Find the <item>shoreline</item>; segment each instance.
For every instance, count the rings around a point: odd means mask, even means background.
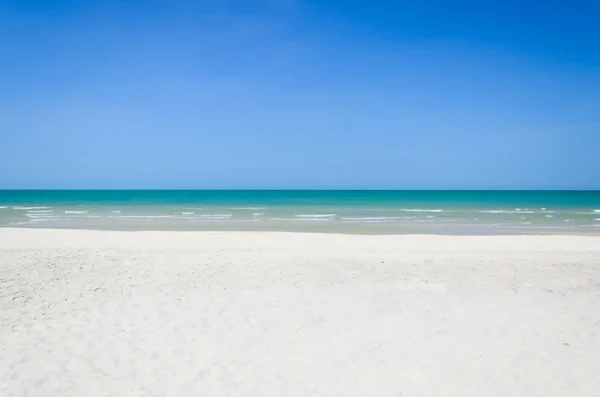
[[[129,233],[146,232],[202,233],[285,233],[337,235],[392,236],[410,236],[414,235],[467,237],[486,236],[490,237],[497,236],[579,236],[600,237],[600,231],[563,231],[550,227],[522,227],[503,228],[483,226],[475,228],[470,225],[454,225],[450,227],[443,226],[434,228],[404,226],[403,230],[396,227],[382,228],[373,228],[369,229],[363,226],[354,229],[343,227],[283,228],[272,227],[254,228],[238,228],[234,225],[226,225],[226,227],[217,228],[213,227],[197,228],[147,228],[142,227],[114,228],[73,227],[13,226],[0,226],[0,230],[40,230],[61,231],[65,230],[82,231],[115,232],[125,232]],[[443,229],[446,233],[441,232]]]

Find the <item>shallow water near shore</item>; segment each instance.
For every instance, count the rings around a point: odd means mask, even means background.
[[[530,234],[557,233],[594,234],[600,233],[600,191],[446,191],[306,190],[128,190],[73,191],[63,190],[0,191],[0,227],[56,228],[118,230],[248,230],[377,234]]]

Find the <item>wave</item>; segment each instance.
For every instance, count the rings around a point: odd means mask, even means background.
[[[55,211],[53,210],[31,210],[27,212],[31,213],[52,213]]]
[[[157,215],[124,215],[116,218],[129,218],[136,219],[134,218],[145,219],[149,219],[168,218],[176,218],[175,216]]]
[[[432,212],[437,213],[445,211],[442,209],[401,209],[402,211],[409,212]]]
[[[517,225],[529,225],[533,223],[531,222],[509,222],[505,223],[493,223],[486,225],[489,226],[500,226],[509,227]]]
[[[305,215],[294,215],[298,218],[329,218],[334,217],[337,215],[335,214],[307,214]]]
[[[491,213],[498,214],[502,213],[507,214],[532,214],[536,213],[535,211],[531,211],[525,210],[515,209],[517,210],[482,210],[477,212],[482,213]]]
[[[90,211],[64,211],[65,214],[85,214],[89,212]]]
[[[257,212],[252,214],[254,216],[259,216],[264,215],[264,213],[260,213]]]
[[[324,222],[330,221],[330,218],[299,218],[297,217],[293,218],[273,217],[274,218],[270,218],[267,220],[278,221],[284,221],[301,222],[305,222],[326,221]]]
[[[54,220],[54,218],[42,218],[38,219],[30,219],[27,221],[21,222],[17,222],[18,225],[22,225],[34,223],[39,222],[45,222]]]
[[[0,206],[0,210],[1,209],[9,208],[7,206]]]
[[[24,215],[30,218],[50,218],[48,217],[56,218],[56,215],[52,214],[30,214],[28,213]]]
[[[343,217],[342,220],[351,221],[388,221],[404,219],[415,219],[416,217],[417,216],[403,217],[399,217],[395,216],[387,217],[383,216],[381,217]]]
[[[195,213],[193,212],[176,212],[177,214],[186,215],[192,215]]]
[[[264,210],[267,208],[263,207],[239,207],[235,208],[231,208],[234,210]]]
[[[53,207],[42,206],[36,207],[35,207],[15,206],[11,208],[13,209],[20,210],[29,210],[44,209],[48,209]]]
[[[112,211],[109,212],[113,213],[120,213],[123,211],[119,210],[116,210]]]
[[[401,219],[398,217],[343,217],[342,220],[359,221],[379,220],[394,220]]]
[[[600,209],[596,209],[591,212],[595,213],[600,213]]]
[[[224,214],[200,214],[198,217],[202,219],[228,219],[232,217],[234,215],[230,213],[226,213]]]

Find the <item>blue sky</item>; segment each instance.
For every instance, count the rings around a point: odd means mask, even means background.
[[[495,2],[387,1],[214,0],[182,1],[0,1],[0,188],[277,188],[600,189],[600,2],[510,1]]]

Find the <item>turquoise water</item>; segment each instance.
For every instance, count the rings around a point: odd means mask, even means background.
[[[502,234],[545,233],[600,233],[600,191],[328,191],[206,190],[178,191],[104,191],[30,190],[26,191],[0,190],[0,227],[73,228],[131,230],[264,230],[366,233]]]

